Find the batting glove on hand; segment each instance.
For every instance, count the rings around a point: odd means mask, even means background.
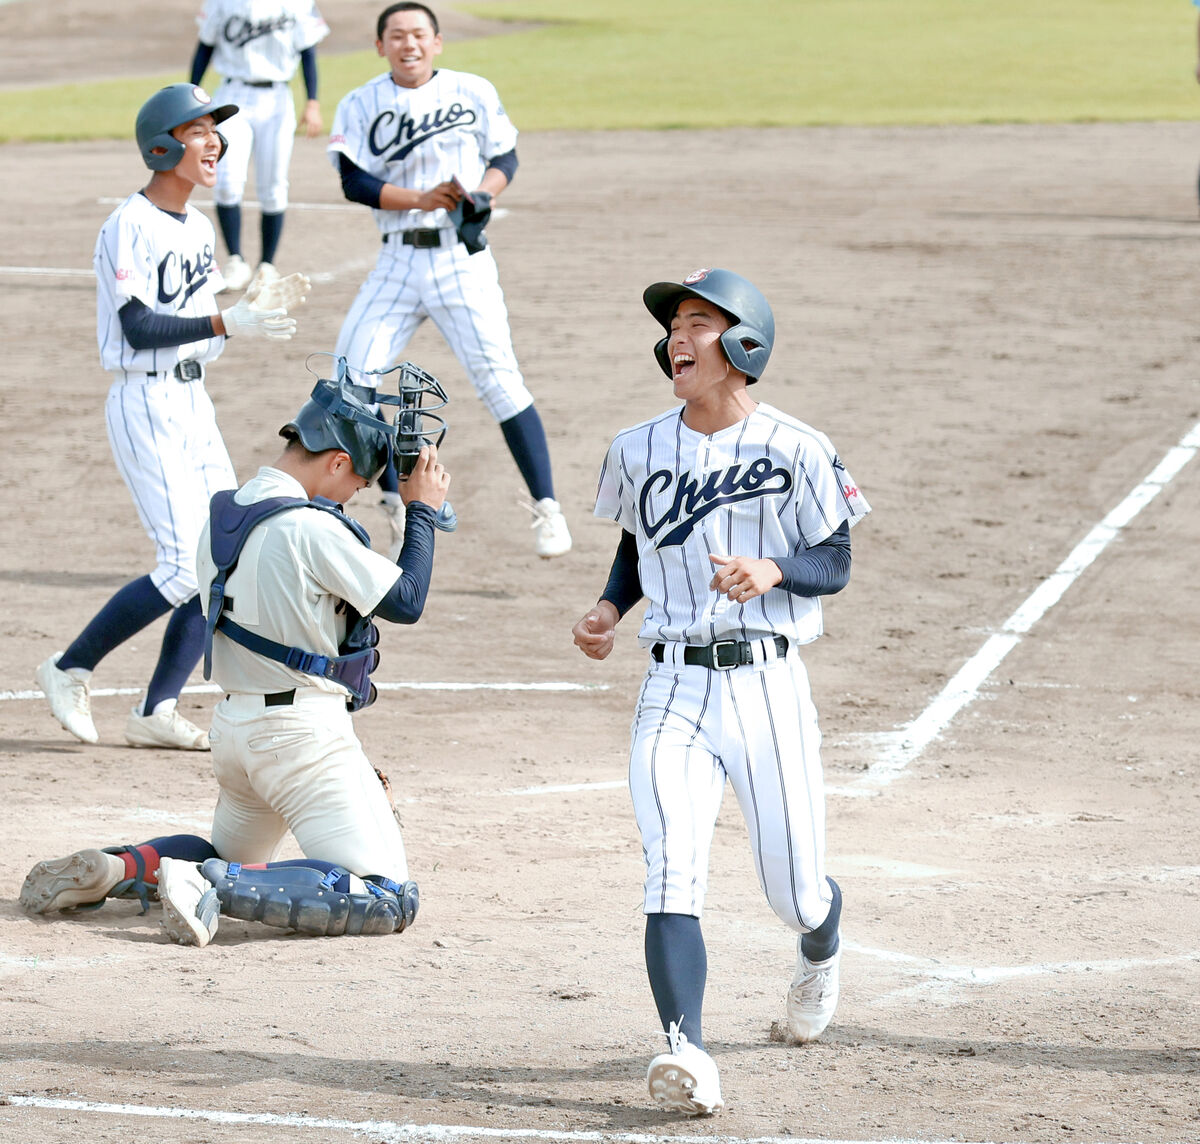
[[[300,273],[294,273],[286,277],[269,280],[253,294],[247,292],[246,298],[254,310],[282,310],[286,312],[295,306],[303,304],[311,287],[311,279]]]
[[[258,335],[274,340],[290,340],[296,332],[297,324],[295,319],[288,317],[284,309],[259,309],[244,297],[233,306],[220,313],[227,337],[237,334]]]

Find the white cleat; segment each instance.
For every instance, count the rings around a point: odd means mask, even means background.
[[[816,1040],[826,1028],[834,1015],[839,1000],[840,950],[827,960],[819,962],[809,962],[798,949],[796,972],[787,997],[787,1024],[790,1037],[795,1043],[806,1043]]]
[[[158,896],[163,908],[161,926],[171,940],[181,945],[206,946],[216,934],[219,921],[220,906],[215,888],[203,877],[198,864],[182,860],[162,857],[158,872]]]
[[[240,255],[232,255],[221,273],[225,283],[223,291],[243,291],[251,281],[253,274],[249,266]]]
[[[666,1109],[690,1115],[709,1115],[723,1108],[717,1066],[708,1053],[689,1042],[676,1023],[672,1022],[668,1035],[669,1051],[655,1057],[650,1063],[647,1074],[649,1093],[653,1100]]]
[[[56,652],[35,670],[35,679],[43,691],[55,718],[67,731],[82,741],[95,744],[99,738],[90,711],[90,690],[88,682],[66,671],[58,670],[57,663],[63,652]]]
[[[19,894],[20,905],[30,913],[40,914],[103,901],[111,890],[125,879],[125,865],[121,857],[95,849],[85,849],[63,858],[41,861],[34,866],[26,877]]]
[[[273,281],[279,280],[281,276],[273,264],[266,262],[261,262],[256,269],[246,289],[247,296],[252,300],[258,296],[264,286]]]
[[[531,525],[535,538],[535,548],[537,555],[543,558],[557,557],[569,552],[572,546],[572,540],[564,515],[558,502],[551,498],[543,498],[528,506],[533,518]]]
[[[178,709],[149,715],[140,715],[135,705],[127,719],[124,731],[126,741],[132,746],[188,750],[207,751],[211,749],[207,732],[193,724],[179,713]]]

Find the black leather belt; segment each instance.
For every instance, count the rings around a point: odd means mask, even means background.
[[[201,380],[204,375],[204,369],[202,364],[196,361],[188,360],[176,364],[170,372],[178,381],[192,381]],[[161,373],[147,371],[146,376],[153,379],[159,377]]]
[[[274,693],[267,693],[263,697],[265,707],[292,705],[296,694],[295,689]]]
[[[683,657],[685,665],[700,666],[713,670],[722,671],[753,663],[753,649],[760,641],[720,640],[705,646],[685,645]],[[786,637],[777,634],[773,639],[779,658],[785,656],[789,645]],[[664,660],[665,644],[659,643],[652,646],[651,653],[655,661],[661,664]]]
[[[420,228],[407,230],[399,233],[400,240],[403,244],[417,248],[436,248],[441,246],[442,232],[435,228]],[[383,241],[386,243],[398,236],[394,233],[384,235]]]
[[[256,88],[270,88],[276,86],[280,81],[261,81],[241,80],[240,82],[248,86]]]

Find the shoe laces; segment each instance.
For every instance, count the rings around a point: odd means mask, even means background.
[[[516,502],[522,507],[528,510],[532,516],[531,529],[542,530],[553,527],[555,517],[562,514],[557,502],[550,498],[546,498],[540,501],[533,501],[523,500]]]
[[[820,1005],[825,999],[828,987],[832,982],[833,976],[829,969],[813,969],[806,973],[804,977],[793,983],[792,990],[803,1005]]]
[[[679,1054],[689,1043],[680,1025],[685,1015],[681,1015],[679,1022],[670,1022],[669,1028],[664,1034],[668,1041],[669,1050],[673,1054]]]

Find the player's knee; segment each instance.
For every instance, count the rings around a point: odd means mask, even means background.
[[[275,214],[284,212],[288,205],[288,197],[286,189],[268,191],[260,196],[261,212],[268,214]]]

